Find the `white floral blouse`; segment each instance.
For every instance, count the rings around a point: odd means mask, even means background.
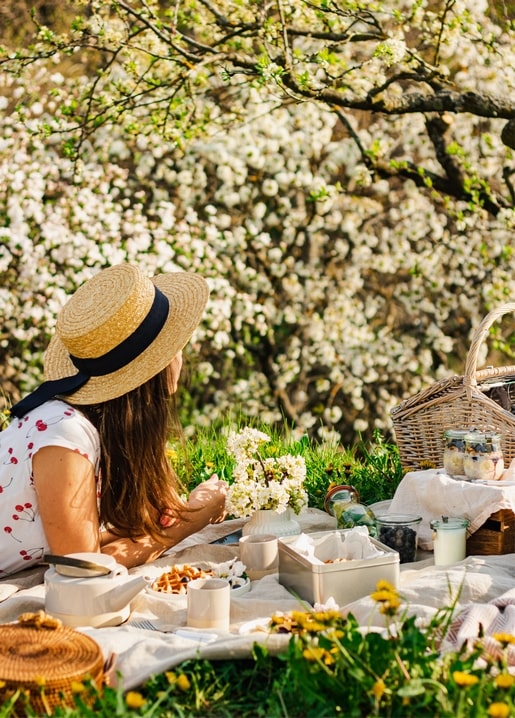
[[[100,443],[97,430],[85,416],[64,402],[57,400],[52,400],[26,414],[22,419],[14,418],[8,427],[0,433],[0,578],[31,566],[40,561],[49,548],[46,539],[38,509],[37,495],[33,484],[32,467],[32,458],[40,448],[47,446],[59,446],[77,451],[90,460],[94,467],[98,485],[100,454]]]

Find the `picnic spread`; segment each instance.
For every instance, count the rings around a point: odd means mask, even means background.
[[[279,572],[275,572],[251,582],[249,589],[231,598],[229,632],[194,631],[186,626],[186,597],[178,594],[171,599],[143,589],[130,603],[130,616],[121,625],[101,627],[83,626],[76,629],[93,639],[101,648],[112,684],[120,680],[125,690],[139,686],[151,675],[170,669],[185,660],[198,657],[209,659],[238,659],[250,657],[253,645],[259,641],[273,654],[285,651],[290,635],[267,632],[268,621],[273,614],[308,608],[312,605],[281,584]],[[457,642],[476,635],[481,622],[486,634],[493,631],[515,632],[515,567],[513,554],[473,556],[450,566],[440,567],[434,565],[432,553],[418,550],[417,562],[400,564],[398,587],[408,613],[422,618],[431,616],[444,605],[448,605],[459,595],[456,605],[456,621],[449,635]],[[155,577],[172,565],[229,561],[239,554],[238,544],[215,544],[211,542],[243,526],[245,520],[237,519],[209,526],[182,542],[157,561],[129,570],[129,576]],[[21,614],[45,609],[44,573],[49,566],[40,566],[0,580],[0,624],[15,622]],[[384,619],[368,592],[339,608],[345,613],[352,613],[361,624],[375,631],[384,627]],[[297,516],[304,537],[335,533],[336,519],[326,512],[309,508]],[[404,486],[397,492],[402,500]]]

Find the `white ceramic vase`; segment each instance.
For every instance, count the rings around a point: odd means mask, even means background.
[[[286,510],[280,513],[274,510],[269,510],[263,509],[255,511],[248,522],[243,526],[242,535],[248,535],[268,534],[278,537],[297,535],[301,533],[301,528],[299,522],[294,518],[295,514],[291,508],[287,508]]]

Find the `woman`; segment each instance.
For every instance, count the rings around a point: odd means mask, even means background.
[[[207,282],[196,274],[181,272],[157,275],[150,281],[138,268],[122,264],[101,271],[77,290],[58,315],[55,334],[50,342],[44,360],[45,382],[11,409],[13,420],[0,436],[0,577],[39,562],[45,553],[104,552],[129,568],[152,560],[184,538],[224,516],[227,485],[214,476],[194,489],[186,502],[180,498],[178,480],[166,456],[167,440],[178,425],[173,403],[182,364],[182,351],[201,319],[208,299]]]

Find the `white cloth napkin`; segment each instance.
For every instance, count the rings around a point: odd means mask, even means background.
[[[339,530],[324,532],[323,536],[314,537],[309,534],[302,533],[289,542],[289,547],[294,551],[303,556],[313,564],[323,564],[328,560],[338,558],[350,560],[361,560],[384,555],[384,552],[377,549],[371,541],[367,526],[356,526],[343,535]]]

